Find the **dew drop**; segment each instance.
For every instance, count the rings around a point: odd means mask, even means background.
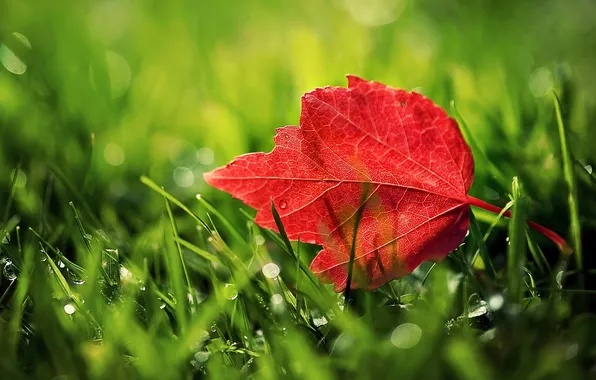
[[[6,259],[5,262],[3,269],[3,274],[6,279],[10,281],[14,281],[17,278],[16,269],[11,259]]]
[[[63,267],[64,269],[66,265],[65,264],[65,263],[60,260],[58,260],[57,265],[58,267],[62,269]]]
[[[471,305],[468,314],[468,318],[475,318],[479,317],[488,313],[488,309],[486,301],[482,300],[479,300],[481,301],[474,305]]]
[[[230,300],[235,300],[238,296],[238,292],[235,285],[229,283],[224,285],[223,293],[224,297]]]
[[[562,285],[564,273],[563,271],[559,271],[556,275],[555,279],[557,284],[561,289],[562,287]]]
[[[81,285],[85,283],[85,279],[84,276],[77,273],[69,268],[67,268],[67,274],[71,281],[76,285]]]
[[[281,200],[279,204],[280,209],[285,210],[287,207],[287,202],[283,200]]]
[[[21,75],[25,73],[27,69],[27,65],[9,48],[5,44],[0,44],[0,63],[10,72],[17,75]],[[19,33],[15,32],[12,35],[22,43],[26,48],[31,49],[31,45],[28,39],[23,35]]]
[[[584,168],[588,173],[588,174],[592,174],[593,170],[592,166],[590,165],[585,165]]]
[[[69,303],[64,306],[64,312],[69,315],[70,315],[74,314],[76,310],[73,304]]]

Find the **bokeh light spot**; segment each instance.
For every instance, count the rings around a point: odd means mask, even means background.
[[[262,267],[262,273],[263,273],[265,277],[273,279],[278,277],[280,273],[280,269],[278,265],[272,262],[267,264]]]
[[[420,327],[412,323],[405,323],[395,328],[391,335],[391,342],[395,347],[403,349],[408,349],[413,347],[418,344],[422,336],[422,331]]]
[[[530,76],[529,82],[529,86],[530,90],[534,96],[538,97],[542,97],[548,94],[553,88],[553,77],[551,72],[546,68],[542,67],[535,70]]]
[[[189,168],[183,167],[179,167],[174,170],[173,177],[174,181],[177,186],[185,188],[193,185],[195,180],[194,174]]]
[[[197,158],[200,164],[203,165],[207,166],[212,164],[214,160],[214,153],[210,148],[206,147],[201,147],[197,152]]]
[[[271,298],[271,303],[274,305],[281,305],[283,302],[283,296],[280,294],[273,294]]]
[[[125,160],[125,153],[123,149],[117,144],[111,143],[107,143],[104,149],[104,158],[107,163],[113,166],[119,166],[123,164]]]

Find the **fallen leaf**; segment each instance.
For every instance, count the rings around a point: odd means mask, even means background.
[[[289,238],[324,246],[311,264],[311,269],[323,282],[334,283],[336,292],[345,289],[357,214],[361,214],[355,238],[354,278],[351,283],[352,288],[373,289],[411,272],[423,261],[443,259],[463,241],[468,229],[470,198],[467,193],[473,181],[474,163],[471,151],[462,136],[456,122],[430,100],[420,94],[393,88],[348,75],[349,88],[337,87],[320,88],[303,95],[300,126],[286,126],[277,130],[274,150],[269,153],[253,153],[239,156],[226,166],[205,174],[205,179],[210,185],[230,193],[258,211],[255,222],[264,228],[277,229],[269,206],[272,200],[277,209]]]

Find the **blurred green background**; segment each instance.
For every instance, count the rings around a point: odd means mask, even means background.
[[[205,185],[202,174],[242,153],[271,150],[275,128],[299,123],[300,95],[316,87],[346,84],[346,73],[424,94],[456,116],[454,104],[468,126],[465,137],[475,139],[476,179],[471,194],[502,207],[508,201],[512,178],[518,175],[530,200],[528,216],[567,237],[570,223],[567,188],[563,174],[562,157],[553,104],[552,89],[560,96],[577,181],[586,268],[593,268],[596,201],[592,169],[596,156],[596,4],[591,0],[557,1],[304,0],[300,1],[159,1],[151,0],[64,1],[0,0],[0,200],[5,201],[3,227],[12,219],[24,231],[30,225],[74,259],[81,256],[72,234],[77,230],[68,202],[72,200],[93,230],[108,234],[112,245],[142,268],[144,255],[129,253],[161,237],[164,201],[138,180],[144,174],[202,215],[206,214],[194,198],[199,192],[244,235],[246,218],[239,210],[241,204]],[[476,354],[463,340],[454,340],[447,358],[454,376],[472,379],[489,378],[495,369],[460,367]],[[488,246],[497,266],[504,267],[506,229],[500,228],[488,238]],[[550,262],[555,263],[559,253],[547,240],[535,236]],[[181,233],[191,232],[195,224],[175,210]],[[416,377],[424,359],[401,374]],[[8,253],[16,245],[14,232],[6,243]],[[299,345],[308,345],[299,332],[292,331]],[[479,214],[484,230],[492,218]],[[306,264],[316,250],[306,247]],[[94,368],[99,379],[110,370]],[[280,377],[304,373],[290,370]],[[135,373],[148,378],[152,371]],[[224,240],[231,232],[222,229]]]

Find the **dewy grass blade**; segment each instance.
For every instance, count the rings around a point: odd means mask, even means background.
[[[31,275],[34,269],[34,248],[29,244],[24,251],[23,263],[19,278],[10,284],[18,283],[14,292],[12,300],[12,314],[10,322],[9,337],[9,355],[15,355],[19,347],[19,333],[21,329],[23,317],[25,310],[25,301],[29,296],[29,289],[31,285]]]
[[[10,211],[14,197],[14,193],[16,186],[17,181],[20,170],[20,165],[16,165],[18,166],[14,169],[14,173],[11,179],[11,183],[8,198],[6,202],[5,207],[3,218],[0,222],[0,227],[4,227],[9,217]]]
[[[188,276],[184,277],[184,262],[181,256],[181,249],[176,249],[180,246],[175,240],[176,235],[171,233],[165,224],[171,222],[163,218],[162,223],[163,238],[165,249],[165,272],[170,280],[170,287],[176,303],[175,313],[177,322],[180,328],[180,332],[184,334],[188,326],[188,316],[186,306],[188,304],[189,282]],[[166,211],[168,208],[166,198]]]
[[[247,243],[238,231],[227,218],[222,215],[221,213],[199,194],[197,194],[196,199],[211,213],[216,216],[216,218],[222,222],[226,228],[232,235],[237,241],[243,244]]]
[[[312,272],[301,263],[299,258],[295,253],[284,227],[279,214],[272,200],[271,202],[271,210],[276,226],[278,229],[281,242],[283,242],[283,247],[286,252],[297,262],[297,265],[301,267],[303,272],[307,275],[314,284],[317,284],[317,280],[313,277]],[[268,230],[264,230],[270,235],[277,236]]]
[[[471,236],[478,248],[478,252],[479,252],[485,265],[485,267],[490,268],[489,274],[491,278],[495,278],[496,274],[491,258],[489,254],[479,227],[474,215],[474,214],[470,209],[470,230]],[[473,265],[476,258],[476,254],[475,254],[470,264]]]
[[[507,266],[508,294],[511,301],[518,303],[521,299],[521,285],[522,269],[524,265],[526,254],[526,249],[525,232],[526,226],[525,222],[526,210],[526,203],[522,193],[521,187],[516,176],[514,177],[512,186],[513,202],[511,221],[509,227],[509,238],[507,254]]]
[[[100,222],[92,211],[88,204],[85,200],[85,198],[69,180],[67,176],[56,166],[50,163],[48,165],[50,169],[53,173],[67,189],[76,199],[78,203],[82,208],[83,210],[91,220],[91,224],[97,227],[101,225]]]
[[[146,176],[142,176],[140,179],[142,183],[149,187],[151,189],[164,197],[172,203],[184,211],[196,221],[204,228],[209,232],[211,232],[211,230],[208,226],[205,221],[204,221],[181,202],[173,196],[160,187],[154,182]]]
[[[570,227],[572,238],[572,245],[574,249],[575,259],[576,265],[579,270],[583,270],[583,257],[581,237],[581,230],[579,214],[578,200],[575,173],[573,167],[573,161],[569,146],[567,139],[567,132],[563,120],[560,106],[560,102],[557,95],[553,90],[553,97],[556,116],[560,140],[564,177],[567,184],[569,194],[568,199],[571,225]]]
[[[536,264],[542,273],[545,274],[551,272],[552,269],[549,262],[540,248],[534,241],[528,230],[526,230],[526,238],[529,250]]]
[[[92,256],[93,254],[93,248],[91,245],[89,236],[86,232],[81,220],[77,209],[72,200],[69,204],[72,211],[81,236],[84,243],[87,249]],[[97,264],[99,267],[101,273],[106,280],[111,286],[116,284],[110,277],[107,273],[101,262],[101,252],[97,260]]]
[[[216,256],[209,252],[196,246],[189,242],[183,239],[178,236],[175,237],[176,242],[193,252],[207,260],[215,262],[219,264],[222,264],[221,260]]]
[[[170,204],[168,200],[164,198],[167,212],[175,243],[181,266],[182,271],[187,285],[188,290],[188,294],[192,296],[193,290],[188,273],[186,265],[180,243],[178,239],[179,237],[177,227],[171,208]]]

